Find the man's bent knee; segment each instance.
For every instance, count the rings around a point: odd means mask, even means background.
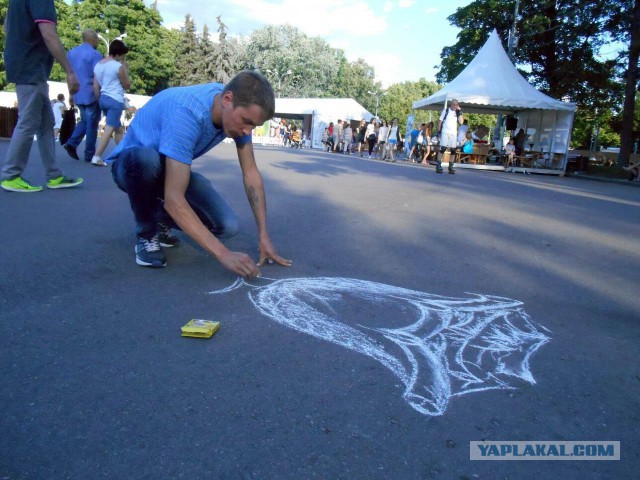
[[[238,234],[239,230],[239,221],[235,216],[225,219],[221,225],[213,229],[213,232],[216,237],[222,239],[226,239],[231,238]]]

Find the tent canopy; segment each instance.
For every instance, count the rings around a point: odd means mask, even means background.
[[[476,56],[458,76],[439,91],[429,97],[413,102],[412,109],[443,110],[446,101],[456,98],[468,113],[498,113],[513,114],[519,111],[532,109],[570,111],[575,111],[575,104],[556,100],[544,94],[527,82],[514,66],[501,44],[495,28]]]
[[[372,114],[352,98],[276,98],[276,116],[287,118],[300,118],[301,115],[310,115],[319,114],[324,117],[332,117],[334,122],[339,119],[348,120],[359,120],[364,119],[368,121],[372,118]]]

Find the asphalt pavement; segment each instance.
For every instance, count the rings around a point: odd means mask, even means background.
[[[638,435],[640,428],[640,188],[568,178],[464,170],[438,176],[432,167],[389,163],[317,151],[256,146],[256,156],[267,188],[269,233],[280,254],[293,260],[293,267],[264,266],[260,282],[212,295],[233,285],[237,278],[183,236],[181,246],[167,251],[168,267],[156,270],[134,264],[134,224],[127,197],[114,186],[109,170],[70,159],[58,144],[58,158],[66,174],[85,178],[81,188],[25,194],[0,192],[0,480],[56,479],[613,479],[637,477],[640,466]],[[470,441],[620,441],[620,461],[470,461]],[[257,232],[244,191],[234,146],[222,144],[194,163],[194,169],[210,178],[241,218],[241,232],[226,245],[257,257]],[[219,321],[222,328],[209,340],[180,337],[180,327],[195,317]],[[44,175],[35,144],[25,178],[44,185]],[[0,142],[0,159],[4,157],[9,142]]]

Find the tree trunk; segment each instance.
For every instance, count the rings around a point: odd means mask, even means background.
[[[638,64],[640,56],[640,0],[635,0],[632,12],[631,27],[631,34],[628,65],[623,112],[620,154],[618,158],[618,166],[626,166],[629,162],[633,141],[635,99],[639,77],[638,72]]]

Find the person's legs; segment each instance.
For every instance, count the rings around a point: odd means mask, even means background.
[[[86,132],[84,158],[86,162],[90,162],[96,151],[96,146],[98,127],[101,116],[101,111],[98,102],[93,103],[84,107],[86,118]]]
[[[85,111],[86,107],[85,105],[77,105],[80,115],[80,119],[70,137],[69,137],[64,145],[76,148],[78,147],[86,133],[87,122],[86,115]]]
[[[112,133],[122,127],[121,126],[120,119],[125,105],[106,95],[101,95],[100,100],[100,107],[105,114],[106,118],[106,124],[95,153],[91,161],[92,164],[102,166],[106,165],[102,159],[102,155],[106,149],[110,141]]]
[[[104,129],[94,155],[92,158],[91,163],[101,166],[105,165],[102,159],[102,154],[106,149],[111,139],[111,137],[114,131],[115,130],[113,126],[107,124]]]
[[[52,180],[63,176],[63,173],[56,163],[55,152],[55,140],[53,128],[55,120],[51,109],[43,100],[40,114],[41,118],[40,127],[36,133],[37,137],[37,144],[41,159],[46,172],[47,180]],[[46,91],[43,95],[43,99],[48,98],[48,86],[45,82]]]
[[[161,207],[161,199],[164,188],[164,161],[158,152],[151,148],[145,147],[135,147],[124,150],[114,161],[112,167],[112,175],[116,185],[128,195],[131,208],[133,212],[136,224],[136,233],[139,238],[151,239],[157,234],[158,212]]]
[[[124,134],[123,131],[124,128],[122,126],[114,130],[114,140],[117,146],[122,140]]]
[[[63,174],[55,164],[53,152],[56,144],[53,139],[53,115],[48,96],[48,87],[47,82],[34,85],[17,85],[16,90],[19,107],[19,117],[8,148],[1,174],[1,180],[7,180],[14,179],[21,176],[28,162],[34,135],[38,133],[38,143],[41,149],[41,157],[49,178],[57,178]],[[48,151],[43,151],[46,142]]]

